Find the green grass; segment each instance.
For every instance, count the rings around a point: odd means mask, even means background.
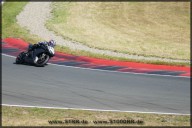
[[[113,51],[138,55],[159,57],[163,58],[167,58],[189,60],[190,58],[190,2],[55,2],[53,5],[53,12],[54,18],[50,20],[47,24],[48,28],[54,31],[59,35],[63,36],[65,39],[72,40],[82,43],[90,47],[101,49],[105,49]]]
[[[35,43],[41,40],[43,40],[42,39],[35,35],[30,34],[29,31],[24,28],[21,28],[16,22],[16,16],[22,11],[24,7],[27,3],[28,2],[5,2],[2,7],[2,38],[6,38],[11,37],[16,38],[20,38],[26,41],[31,43]]]
[[[102,121],[117,120],[135,120],[135,121],[139,120],[145,122],[142,124],[108,124],[110,125],[105,124],[105,126],[121,126],[119,125],[128,126],[190,126],[190,116],[184,115],[170,115],[148,114],[127,113],[123,112],[100,112],[96,111],[78,110],[53,109],[31,108],[9,107],[3,106],[2,109],[2,126],[72,126],[76,125],[87,126],[104,126],[104,123],[103,125],[99,124],[94,124],[93,121],[97,121],[98,120]],[[57,120],[61,121],[68,120],[70,119],[73,120],[84,120],[88,121],[88,124],[49,124],[48,121]]]

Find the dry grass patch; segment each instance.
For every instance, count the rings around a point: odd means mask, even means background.
[[[72,126],[76,125],[89,126],[120,126],[120,125],[127,126],[190,126],[190,116],[178,115],[170,115],[148,114],[129,113],[119,112],[102,112],[94,111],[72,110],[51,109],[33,108],[27,108],[13,107],[9,107],[3,106],[2,109],[2,125],[5,126]],[[93,121],[101,121],[118,120],[122,120],[120,119],[127,120],[135,120],[135,121],[139,120],[145,122],[142,124],[94,124]],[[65,124],[49,124],[48,121],[52,121],[53,120],[63,121],[66,120],[84,120],[88,121],[88,124],[71,124],[73,123]]]
[[[54,19],[50,20],[47,25],[50,29],[54,30],[58,35],[62,35],[65,39],[74,40],[95,48],[102,49],[106,49],[119,52],[139,55],[148,56],[152,56],[177,59],[182,59],[189,60],[190,56],[190,2],[57,2],[53,4],[53,11]]]

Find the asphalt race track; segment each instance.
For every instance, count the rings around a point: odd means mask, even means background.
[[[2,104],[19,105],[58,107],[70,108],[85,109],[95,109],[110,110],[131,111],[146,112],[169,113],[190,114],[190,79],[182,77],[156,76],[149,75],[135,74],[112,72],[91,70],[61,66],[51,65],[50,64],[44,67],[38,67],[23,65],[18,65],[14,64],[15,58],[2,55]]]

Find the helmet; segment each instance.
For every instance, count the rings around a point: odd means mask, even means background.
[[[49,46],[54,47],[56,46],[56,42],[54,40],[50,40],[48,43]]]

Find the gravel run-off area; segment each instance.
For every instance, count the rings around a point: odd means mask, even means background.
[[[52,2],[29,2],[24,8],[24,10],[16,17],[17,21],[17,22],[20,26],[25,28],[29,30],[31,34],[33,34],[37,35],[43,39],[46,40],[54,39],[57,43],[59,45],[66,46],[74,50],[81,50],[88,51],[93,53],[109,55],[110,56],[121,57],[130,59],[147,60],[159,60],[167,62],[188,62],[190,61],[182,60],[170,59],[154,57],[148,57],[133,55],[126,54],[120,53],[115,52],[107,50],[101,50],[93,48],[91,48],[85,45],[81,44],[77,42],[68,41],[64,39],[60,36],[57,36],[54,32],[47,29],[45,25],[46,21],[50,18],[52,17],[51,14],[51,10],[52,10],[51,6]]]

